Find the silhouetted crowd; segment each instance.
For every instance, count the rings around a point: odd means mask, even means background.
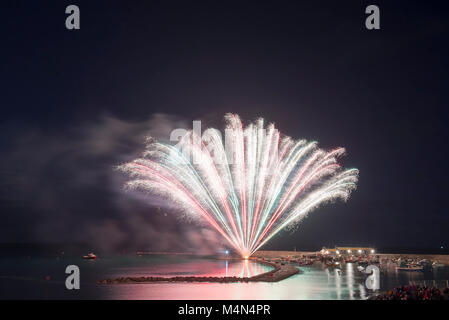
[[[403,286],[389,291],[383,294],[378,295],[372,298],[374,300],[449,300],[449,288],[442,288],[423,286],[418,286],[413,285],[409,286]]]

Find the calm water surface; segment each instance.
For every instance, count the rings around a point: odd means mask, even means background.
[[[374,293],[366,289],[364,276],[358,272],[354,264],[343,265],[341,271],[327,269],[320,262],[310,266],[298,267],[302,272],[278,283],[175,283],[131,284],[100,286],[95,284],[95,280],[125,276],[164,276],[187,275],[210,276],[250,276],[268,271],[270,267],[250,261],[233,261],[191,258],[183,256],[121,256],[109,258],[101,258],[97,260],[89,260],[62,258],[28,258],[0,259],[0,299],[7,299],[365,299]],[[392,268],[381,274],[380,290],[387,290],[396,286],[405,285],[411,281],[417,283],[425,281],[429,284],[436,280],[437,284],[444,285],[449,276],[449,267],[441,267],[429,272],[397,272]],[[65,267],[70,264],[79,265],[81,272],[81,289],[68,291],[65,287]]]

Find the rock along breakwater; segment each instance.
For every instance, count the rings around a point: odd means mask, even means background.
[[[130,284],[155,283],[178,282],[206,282],[225,283],[248,282],[277,282],[287,278],[295,274],[299,273],[299,269],[291,265],[260,260],[255,260],[256,262],[273,267],[273,270],[250,277],[239,277],[235,276],[229,277],[195,276],[156,277],[151,276],[147,277],[122,277],[111,279],[98,280],[96,284]]]

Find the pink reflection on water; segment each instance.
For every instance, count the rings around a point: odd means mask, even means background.
[[[112,275],[113,277],[130,276],[156,276],[163,277],[186,276],[200,276],[223,277],[230,276],[249,277],[269,271],[272,268],[252,261],[244,260],[192,260],[175,263],[154,265],[150,264],[145,266],[121,268],[116,268]]]

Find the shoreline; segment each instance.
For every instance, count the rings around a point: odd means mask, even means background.
[[[147,277],[143,276],[139,277],[121,277],[113,279],[108,279],[98,280],[97,284],[101,285],[118,284],[137,284],[183,282],[211,282],[215,283],[260,282],[278,282],[290,277],[301,272],[299,268],[289,264],[281,263],[288,257],[293,259],[303,257],[317,256],[318,252],[312,251],[257,251],[249,260],[272,267],[272,270],[250,277],[226,276],[222,277],[210,276],[181,276],[167,277],[151,276]],[[408,259],[428,259],[432,261],[437,261],[445,265],[449,265],[449,255],[421,254],[392,254],[378,253],[379,260],[396,258]],[[233,257],[224,258],[220,257],[215,259],[238,260],[242,260],[241,258]]]
[[[437,261],[442,264],[449,265],[449,254],[434,254],[398,253],[376,253],[373,255],[379,256],[380,259],[403,258],[401,259],[415,259],[419,260],[426,259],[433,261]],[[297,256],[312,256],[317,254],[320,252],[312,251],[256,251],[252,257],[259,258],[285,258],[288,256],[292,257]]]
[[[258,259],[250,259],[253,261],[273,267],[273,270],[250,277],[239,277],[235,276],[229,277],[194,276],[157,277],[122,277],[114,279],[97,280],[97,284],[103,285],[114,284],[141,284],[156,283],[179,282],[213,282],[217,283],[256,282],[278,282],[300,272],[299,268],[297,268],[291,265],[265,261]]]

